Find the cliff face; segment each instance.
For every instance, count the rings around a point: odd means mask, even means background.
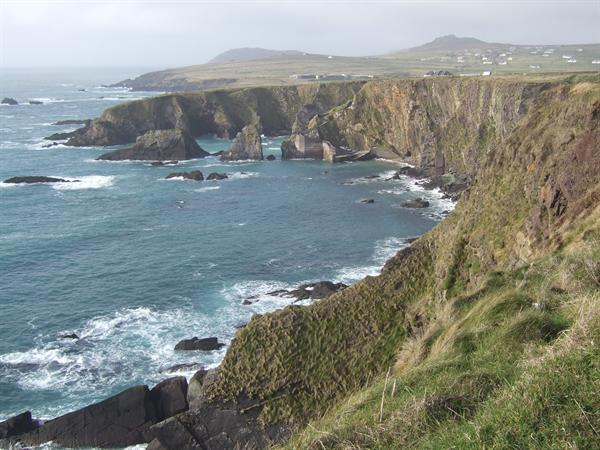
[[[264,424],[286,424],[297,430],[329,409],[332,418],[322,420],[323,432],[310,441],[318,426],[297,435],[301,448],[326,443],[330,447],[407,445],[438,424],[471,426],[468,419],[503,389],[522,381],[524,359],[548,350],[563,331],[581,325],[573,311],[589,303],[600,284],[600,225],[600,81],[597,76],[544,84],[506,81],[459,80],[368,83],[350,104],[327,114],[318,127],[320,135],[336,144],[366,149],[378,145],[392,148],[394,153],[436,171],[456,170],[472,178],[472,186],[445,221],[387,262],[380,277],[371,277],[308,307],[295,306],[254,318],[233,340],[214,383],[207,388],[214,405],[225,405],[241,417],[248,411]],[[378,406],[384,387],[379,375],[394,366],[394,378],[400,383],[398,410],[391,410],[389,430],[384,429]],[[203,418],[190,411],[177,419],[187,427],[201,427]],[[593,436],[578,409],[573,409],[581,426],[571,442],[579,442],[577,436]],[[494,446],[483,433],[472,434],[484,446]],[[368,422],[374,425],[368,432],[357,428]],[[353,427],[343,428],[351,417],[357,417]],[[402,441],[404,430],[413,430],[414,434]],[[169,435],[159,439],[169,449]],[[438,380],[436,386],[423,385],[428,380]],[[597,306],[586,316],[597,317]]]
[[[300,110],[308,104],[315,111],[324,112],[335,106],[348,100],[361,88],[363,82],[349,82],[277,87],[209,91],[180,94],[171,94],[127,103],[107,109],[100,117],[81,129],[76,131],[68,141],[68,145],[78,146],[99,145],[113,145],[134,142],[137,137],[148,131],[159,129],[179,128],[197,136],[205,134],[215,134],[221,137],[234,137],[245,125],[258,124],[265,134],[272,135],[289,134]]]

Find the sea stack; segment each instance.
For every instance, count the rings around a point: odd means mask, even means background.
[[[254,160],[263,160],[262,143],[260,133],[258,127],[255,125],[247,125],[237,134],[229,150],[223,152],[220,158],[223,161]]]
[[[152,130],[137,138],[134,146],[128,148],[116,150],[102,155],[96,159],[113,161],[122,160],[151,160],[155,161],[176,160],[186,160],[204,157],[210,155],[200,147],[190,133],[181,129],[168,129],[166,130]]]

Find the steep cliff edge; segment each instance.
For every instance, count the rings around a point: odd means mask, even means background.
[[[278,438],[293,432],[290,448],[371,448],[529,445],[581,446],[597,440],[598,396],[590,395],[600,387],[597,346],[593,342],[599,338],[600,236],[600,81],[597,76],[574,78],[548,84],[515,83],[496,87],[493,82],[453,80],[442,83],[410,82],[420,103],[407,110],[393,105],[410,105],[401,81],[364,87],[382,91],[358,94],[352,105],[331,113],[327,137],[359,143],[390,145],[394,152],[435,170],[435,157],[443,160],[444,170],[458,170],[472,178],[472,186],[445,221],[387,262],[381,275],[368,278],[309,307],[291,307],[255,318],[237,334],[208,393],[202,414],[192,411],[176,417],[180,432],[159,435],[152,448],[175,448],[174,439],[187,435],[189,448],[201,448],[216,437],[227,438],[228,429],[215,418],[227,410],[242,427],[266,425],[263,441],[234,434],[239,446],[269,440],[274,423],[282,426]],[[383,101],[387,93],[401,96],[395,101]],[[361,142],[355,126],[360,123],[365,137]],[[312,417],[318,421],[309,428],[303,428]],[[204,423],[212,423],[209,434]]]

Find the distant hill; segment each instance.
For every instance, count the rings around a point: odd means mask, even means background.
[[[298,56],[303,54],[303,52],[292,50],[287,50],[283,51],[260,48],[239,48],[235,49],[232,49],[219,54],[209,61],[209,64],[215,64],[231,62],[246,61],[263,59],[275,57],[288,56]]]
[[[410,51],[448,51],[463,50],[473,48],[483,48],[501,45],[509,46],[511,44],[498,44],[490,43],[471,37],[461,37],[451,34],[436,38],[432,41],[417,47],[411,48]]]

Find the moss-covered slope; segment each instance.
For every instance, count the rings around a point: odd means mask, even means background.
[[[385,417],[400,417],[393,427],[421,427],[420,417],[437,425],[448,420],[468,422],[474,415],[481,414],[481,423],[491,428],[489,441],[478,441],[492,445],[498,433],[509,433],[508,422],[521,420],[507,409],[504,426],[492,421],[495,394],[509,396],[518,403],[519,396],[535,395],[519,364],[545,351],[564,332],[577,324],[577,309],[587,305],[596,314],[599,276],[600,132],[600,84],[596,77],[588,80],[573,79],[538,88],[502,139],[494,139],[475,159],[474,184],[448,219],[386,263],[382,276],[372,277],[309,307],[292,307],[254,319],[234,339],[210,393],[215,400],[260,399],[263,423],[287,422],[299,429],[310,419],[330,411],[321,434],[307,430],[297,442],[318,444],[313,438],[341,447],[399,448],[395,441],[418,447],[415,435],[398,436],[379,425],[378,408],[373,398],[381,395],[381,374],[391,367],[398,384],[398,400],[383,407]],[[589,366],[594,351],[576,346],[579,353],[566,354],[565,379],[574,373],[598,385],[597,366]],[[337,441],[335,426],[365,410],[375,430],[368,433],[356,426],[361,421],[350,421]],[[538,414],[550,424],[567,420],[562,414],[539,411],[543,404],[520,404],[521,414]],[[586,420],[597,420],[598,401],[585,401],[575,426],[583,434]],[[440,151],[464,152],[463,140],[447,140]],[[546,368],[562,362],[547,360],[529,376],[543,378]],[[469,438],[458,432],[442,442]],[[370,433],[383,436],[381,441],[363,436]],[[526,433],[531,421],[518,433]],[[571,432],[563,431],[568,441]]]

